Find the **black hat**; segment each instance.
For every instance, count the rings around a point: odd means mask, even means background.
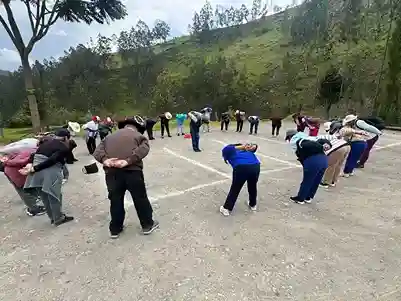
[[[90,174],[97,173],[99,170],[96,163],[92,163],[92,164],[84,166],[82,169],[82,172],[85,174]]]
[[[127,125],[132,125],[136,127],[141,134],[143,134],[145,131],[146,127],[146,123],[142,117],[138,115],[136,115],[132,117],[127,117],[122,121],[118,122],[118,128],[121,129],[125,127]]]
[[[286,141],[292,140],[291,139],[294,135],[298,133],[298,131],[294,129],[289,129],[291,130],[287,130],[285,138],[285,142]]]
[[[65,138],[69,138],[71,137],[71,133],[67,130],[69,129],[61,128],[56,130],[55,129],[54,135],[58,137]]]

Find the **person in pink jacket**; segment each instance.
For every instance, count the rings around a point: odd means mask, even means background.
[[[31,155],[35,153],[36,149],[26,149],[19,152],[16,152],[2,158],[2,160],[4,167],[4,173],[19,195],[26,206],[26,214],[29,216],[35,216],[44,214],[46,212],[44,207],[37,204],[38,198],[27,193],[23,189],[27,176],[20,173],[19,170],[25,167],[31,160]]]

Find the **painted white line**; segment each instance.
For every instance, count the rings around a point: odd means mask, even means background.
[[[294,167],[298,167],[301,165],[288,161],[282,160],[277,158],[262,154],[263,153],[257,152],[256,155],[262,157],[275,161],[281,163],[289,165]],[[211,141],[213,141],[220,144],[224,145],[228,145],[229,144],[223,141],[219,140],[212,139],[214,140]]]
[[[287,144],[287,142],[281,141],[279,140],[266,138],[257,136],[256,137],[255,135],[251,137],[254,138],[262,140],[271,142],[279,144]]]
[[[205,165],[201,163],[184,156],[181,155],[165,147],[164,146],[164,151],[178,158],[185,160],[190,163],[192,163],[192,164],[214,173],[218,174],[226,178],[232,179],[231,178],[231,176],[225,173],[219,171],[211,167]]]
[[[401,142],[397,142],[399,143],[394,143],[382,146],[376,147],[375,146],[374,150],[378,150],[390,148],[401,145]]]
[[[284,171],[296,168],[300,168],[303,166],[299,165],[296,165],[298,166],[291,166],[277,169],[261,171],[261,174],[265,174],[276,173],[282,171]]]
[[[209,183],[197,185],[190,188],[179,191],[174,192],[163,195],[151,197],[149,197],[150,201],[153,202],[159,201],[159,200],[168,198],[172,197],[176,197],[185,194],[185,193],[194,191],[213,186],[219,185],[224,183],[229,182],[229,179],[223,179],[225,180],[221,180]]]

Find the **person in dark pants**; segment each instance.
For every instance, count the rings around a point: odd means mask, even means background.
[[[192,111],[188,113],[188,117],[190,118],[190,131],[192,142],[192,146],[194,151],[197,152],[201,152],[201,150],[199,146],[200,136],[200,128],[202,124],[202,115],[200,112]]]
[[[259,122],[260,121],[258,116],[250,116],[249,115],[248,120],[250,124],[250,135],[254,133],[256,135],[258,130]]]
[[[277,117],[273,117],[271,118],[272,126],[272,136],[275,137],[279,136],[279,132],[282,125],[282,118]]]
[[[236,132],[242,132],[243,125],[245,118],[245,112],[243,111],[237,110],[235,113],[235,118],[237,123]]]
[[[94,156],[97,161],[103,164],[106,176],[106,183],[108,190],[108,195],[110,202],[110,209],[111,219],[109,227],[111,238],[118,238],[124,227],[125,212],[124,205],[124,199],[125,193],[128,189],[132,197],[142,229],[142,233],[146,235],[150,234],[159,227],[159,223],[152,218],[153,210],[147,195],[143,172],[143,160],[148,154],[150,149],[148,139],[143,134],[145,131],[145,121],[139,116],[135,116],[126,119],[118,123],[118,130],[105,138],[98,146],[94,152]]]
[[[171,113],[167,112],[160,115],[159,115],[161,126],[161,136],[162,140],[164,137],[164,133],[166,130],[168,137],[172,137],[170,133],[169,126],[169,122],[172,117]]]
[[[73,164],[79,160],[77,159],[76,159],[73,153],[73,151],[77,146],[76,142],[72,139],[70,139],[69,142],[69,150],[70,150],[68,154],[67,153],[66,162],[68,164]]]
[[[298,204],[311,203],[323,178],[325,171],[328,166],[328,159],[324,151],[331,149],[331,143],[326,139],[319,139],[315,141],[302,138],[305,134],[301,132],[297,134],[297,130],[289,130],[287,132],[285,140],[290,142],[297,156],[303,167],[303,178],[297,195],[289,198]]]
[[[220,207],[220,213],[225,216],[229,216],[234,207],[240,192],[246,181],[247,185],[249,197],[248,206],[252,211],[256,211],[257,207],[257,187],[260,171],[260,163],[255,154],[258,145],[252,144],[231,144],[224,147],[222,151],[222,156],[226,163],[228,162],[233,168],[233,177],[231,187],[224,205]]]
[[[153,140],[155,139],[153,135],[153,128],[157,121],[151,118],[146,118],[145,122],[145,126],[148,137],[149,140]]]
[[[89,154],[91,154],[92,155],[96,148],[96,141],[98,133],[99,125],[100,118],[98,116],[94,116],[91,121],[81,127],[86,131],[86,142]]]
[[[228,130],[228,128],[230,121],[230,116],[229,112],[225,112],[221,114],[221,131],[223,131],[223,129]]]
[[[306,122],[306,117],[299,113],[296,113],[292,115],[292,118],[297,127],[297,131],[300,132],[304,132],[305,129],[307,125]]]

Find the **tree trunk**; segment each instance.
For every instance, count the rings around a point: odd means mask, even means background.
[[[41,126],[40,123],[40,116],[38,108],[37,100],[34,92],[33,77],[32,71],[31,67],[29,63],[28,57],[21,58],[21,60],[23,69],[23,73],[25,85],[25,89],[26,89],[29,107],[31,115],[31,119],[32,125],[34,132],[35,132],[39,131]]]

